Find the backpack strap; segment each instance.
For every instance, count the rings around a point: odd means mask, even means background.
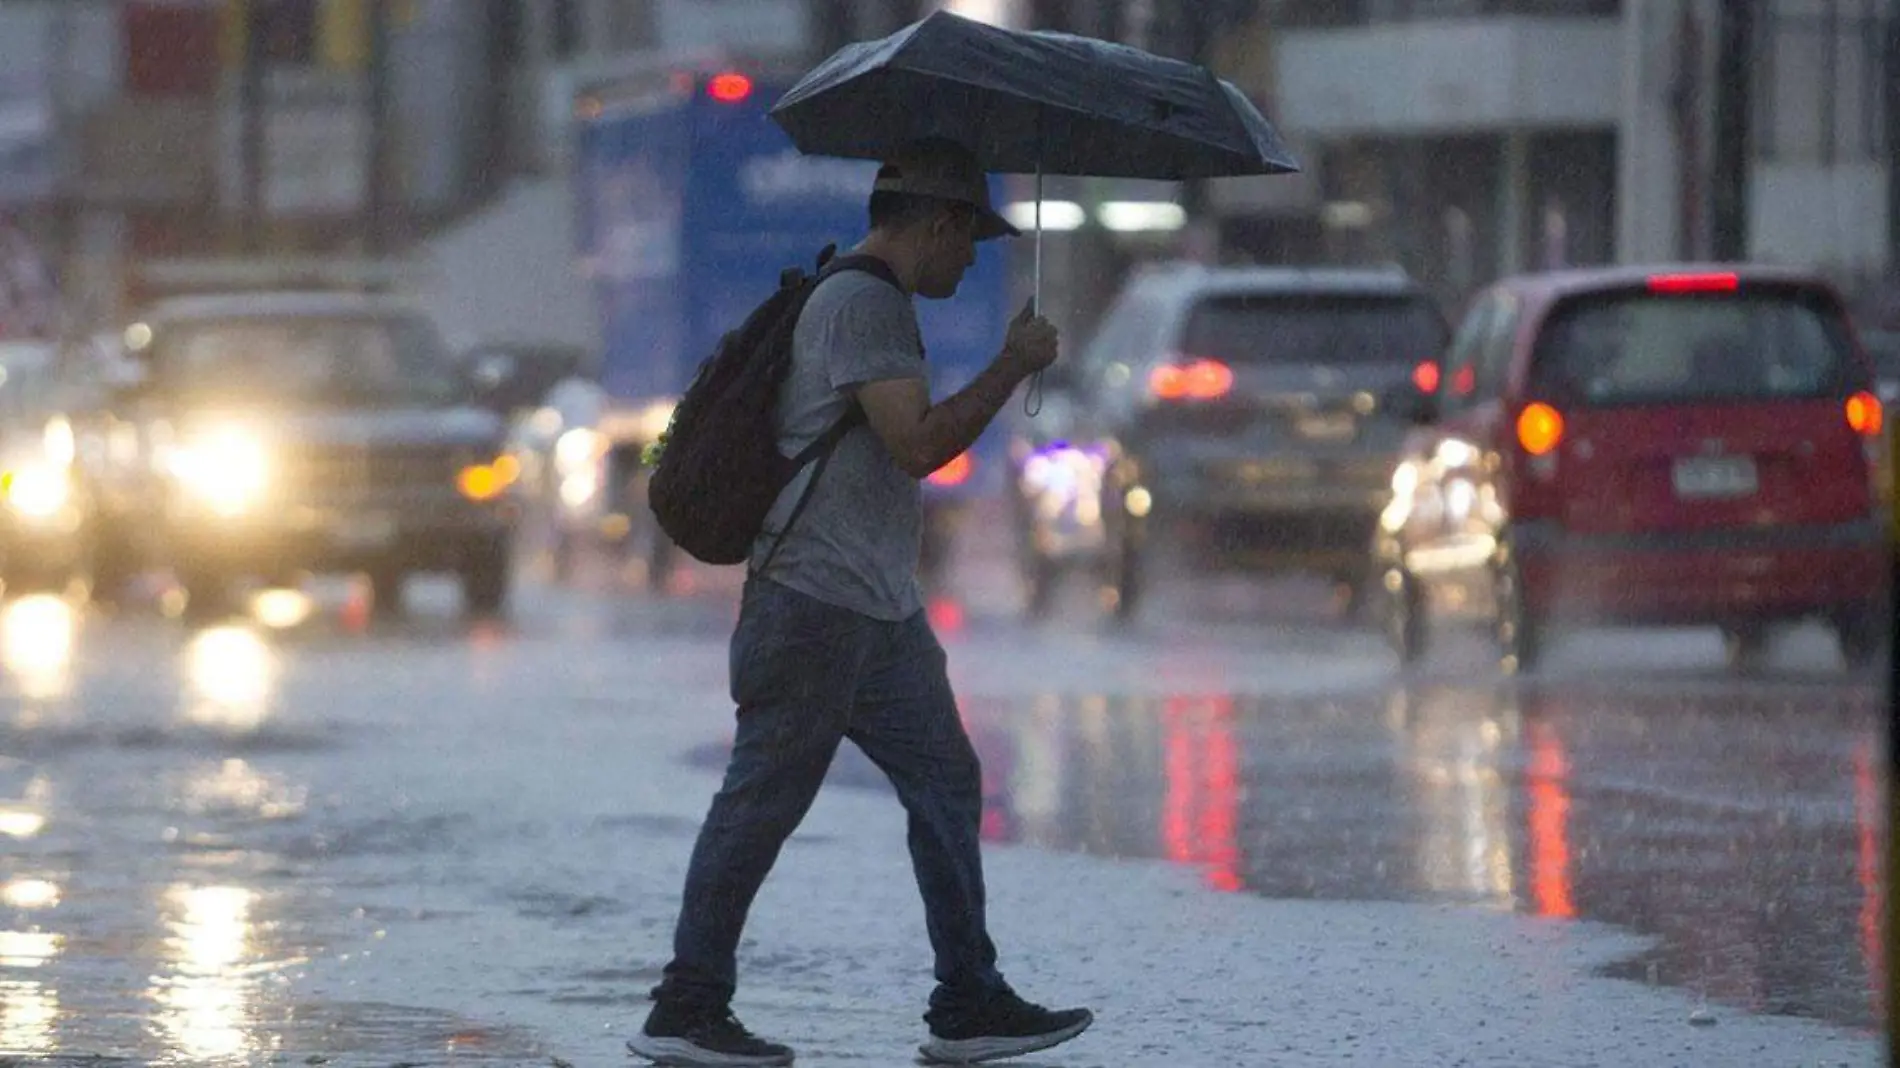
[[[786,522],[775,535],[764,559],[748,574],[759,575],[768,569],[794,525],[808,505],[836,447],[849,432],[866,423],[866,418],[861,406],[853,399],[843,416],[793,458],[800,471],[816,460],[816,466]],[[870,274],[902,292],[903,287],[889,264],[877,257],[861,254],[833,256],[834,246],[828,246],[819,256],[819,269],[812,287],[836,274],[856,270]]]
[[[888,263],[881,258],[861,253],[854,253],[849,255],[831,257],[825,260],[817,276],[819,282],[836,274],[847,271],[856,270],[871,274],[898,290],[903,291],[902,284]]]
[[[764,573],[769,567],[795,524],[810,503],[816,488],[839,442],[852,430],[866,422],[861,408],[854,402],[846,412],[816,440],[802,450],[794,459],[800,471],[815,458],[816,464],[791,513],[784,524],[774,536],[772,544],[763,560],[749,574],[756,575]]]

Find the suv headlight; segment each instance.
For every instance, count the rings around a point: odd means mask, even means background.
[[[7,472],[3,481],[6,503],[19,516],[32,520],[46,520],[58,515],[67,505],[71,495],[70,477],[66,467],[43,461],[24,463]]]
[[[191,439],[171,453],[168,465],[171,474],[181,487],[220,514],[228,516],[239,514],[257,504],[267,490],[270,474],[269,458],[263,443],[253,434],[240,428],[223,428]]]

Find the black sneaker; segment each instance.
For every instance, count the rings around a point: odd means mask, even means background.
[[[970,1011],[931,1024],[931,1038],[919,1051],[929,1061],[947,1064],[971,1064],[1018,1056],[1056,1046],[1081,1034],[1094,1022],[1090,1010],[1079,1008],[1052,1011],[1028,1002],[1012,992],[998,995]]]
[[[793,1065],[794,1053],[789,1047],[763,1040],[750,1033],[728,1008],[707,1009],[679,1006],[664,1001],[656,1003],[639,1034],[627,1042],[628,1050],[659,1065],[681,1068],[780,1068]]]

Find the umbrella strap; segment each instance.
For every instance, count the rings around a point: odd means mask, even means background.
[[[1036,371],[1031,377],[1029,389],[1025,392],[1024,403],[1025,414],[1032,418],[1038,416],[1042,407],[1042,371]]]

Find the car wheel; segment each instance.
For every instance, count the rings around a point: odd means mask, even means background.
[[[179,567],[176,577],[186,596],[184,615],[187,620],[204,621],[226,613],[231,609],[232,576],[217,568],[203,566]]]
[[[1340,612],[1341,622],[1351,625],[1373,622],[1373,614],[1376,610],[1376,577],[1369,574],[1345,574],[1337,576],[1334,580],[1335,587],[1342,592]]]
[[[1495,620],[1495,631],[1500,657],[1500,666],[1506,674],[1528,674],[1536,670],[1541,662],[1545,643],[1544,624],[1531,610],[1524,595],[1521,570],[1514,558],[1507,558],[1498,565],[1494,580],[1497,600]]]
[[[1759,620],[1721,625],[1720,630],[1723,642],[1725,662],[1731,670],[1739,672],[1751,672],[1761,669],[1767,657],[1771,635],[1767,625]]]
[[[671,580],[678,561],[678,548],[654,522],[652,526],[650,541],[647,548],[647,563],[648,585],[653,592],[664,595],[669,592]]]
[[[1880,624],[1881,612],[1872,606],[1858,606],[1839,611],[1832,617],[1831,624],[1844,662],[1850,670],[1860,671],[1876,665],[1888,640]]]
[[[495,538],[490,541],[474,543],[467,551],[460,570],[461,587],[465,610],[471,614],[484,616],[497,615],[505,609],[512,584],[512,550],[507,538]]]
[[[550,561],[553,580],[558,584],[566,584],[574,580],[577,550],[578,535],[563,529],[554,533],[550,549]]]
[[[400,568],[374,568],[368,573],[373,609],[377,614],[401,615],[406,609],[405,595],[408,575]]]
[[[1384,621],[1387,638],[1402,666],[1410,666],[1422,660],[1428,651],[1430,632],[1424,594],[1417,580],[1401,567],[1393,566],[1384,573],[1385,607]]]
[[[1110,601],[1112,618],[1119,623],[1131,622],[1137,615],[1144,592],[1144,553],[1124,536],[1117,538],[1110,555],[1107,594]]]
[[[945,508],[928,508],[925,514],[921,534],[918,569],[919,582],[927,592],[941,588],[948,570],[954,546],[953,521]]]
[[[1039,553],[1030,552],[1023,565],[1023,579],[1025,591],[1026,613],[1031,619],[1041,620],[1047,618],[1053,607],[1055,597],[1059,589],[1061,570],[1054,561]]]
[[[122,540],[106,530],[97,530],[86,549],[85,577],[90,599],[103,604],[116,604],[125,598],[138,571],[130,549]]]

